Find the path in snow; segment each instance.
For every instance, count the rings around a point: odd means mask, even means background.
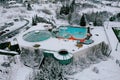
[[[27,80],[31,73],[32,73],[32,69],[23,65],[20,60],[18,55],[17,57],[16,55],[16,64],[17,62],[16,66],[15,63],[12,67],[12,72],[11,79],[9,80]]]

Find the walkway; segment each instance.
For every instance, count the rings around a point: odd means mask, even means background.
[[[14,27],[13,25],[13,30],[10,31],[1,36],[0,37],[2,39],[3,39],[9,35],[11,35],[11,34],[19,32],[19,30],[28,25],[29,23],[30,22],[26,19],[22,19],[27,22],[24,24],[24,25],[17,28],[14,28],[15,26]],[[19,24],[15,25],[18,26],[18,25]]]
[[[120,25],[120,23],[119,24],[117,24],[118,22],[115,22],[113,23],[113,22],[106,22],[104,25],[105,25],[104,27],[109,40],[113,51],[117,49],[118,52],[120,52],[120,47],[119,46],[120,46],[120,44],[115,34],[114,33],[112,29],[112,27],[120,27],[119,25]],[[114,24],[117,24],[117,25],[114,25]],[[117,44],[119,45],[117,46]],[[119,43],[119,44],[118,44]]]

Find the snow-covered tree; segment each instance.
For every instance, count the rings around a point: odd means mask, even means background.
[[[75,2],[75,0],[73,0],[70,6],[70,11],[71,13],[74,12]]]

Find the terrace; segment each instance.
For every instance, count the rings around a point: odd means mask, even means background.
[[[26,48],[28,48],[32,50],[35,48],[33,46],[36,44],[40,45],[39,49],[42,49],[44,53],[52,55],[58,60],[63,61],[63,65],[65,59],[69,61],[69,60],[73,58],[76,53],[80,53],[81,51],[98,44],[102,42],[103,41],[107,42],[106,38],[102,38],[104,34],[101,29],[103,29],[103,28],[95,29],[91,29],[90,27],[91,33],[93,36],[89,35],[92,37],[87,38],[88,36],[88,28],[78,27],[70,26],[60,27],[56,30],[58,30],[56,34],[55,35],[53,30],[52,32],[46,30],[46,26],[45,28],[44,26],[48,25],[44,23],[40,23],[36,26],[31,27],[31,28],[20,35],[17,39],[20,46],[20,47],[28,49]],[[67,55],[63,55],[59,54],[59,51],[64,49],[65,50],[73,56],[69,57],[69,59],[68,59]],[[65,34],[70,35],[66,37]],[[96,36],[97,33],[100,36]],[[103,40],[101,42],[101,38],[105,40]],[[98,29],[99,32],[97,32]],[[99,29],[101,30],[100,32]],[[94,44],[93,42],[94,39]],[[67,63],[66,61],[65,63]]]

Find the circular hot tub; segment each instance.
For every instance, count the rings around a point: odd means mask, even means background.
[[[67,55],[68,53],[68,51],[66,50],[60,50],[58,53],[61,55]]]
[[[34,30],[36,31],[32,31],[27,33],[23,35],[23,39],[26,41],[31,42],[37,42],[46,40],[50,38],[51,37],[51,33],[47,31],[39,30]]]

